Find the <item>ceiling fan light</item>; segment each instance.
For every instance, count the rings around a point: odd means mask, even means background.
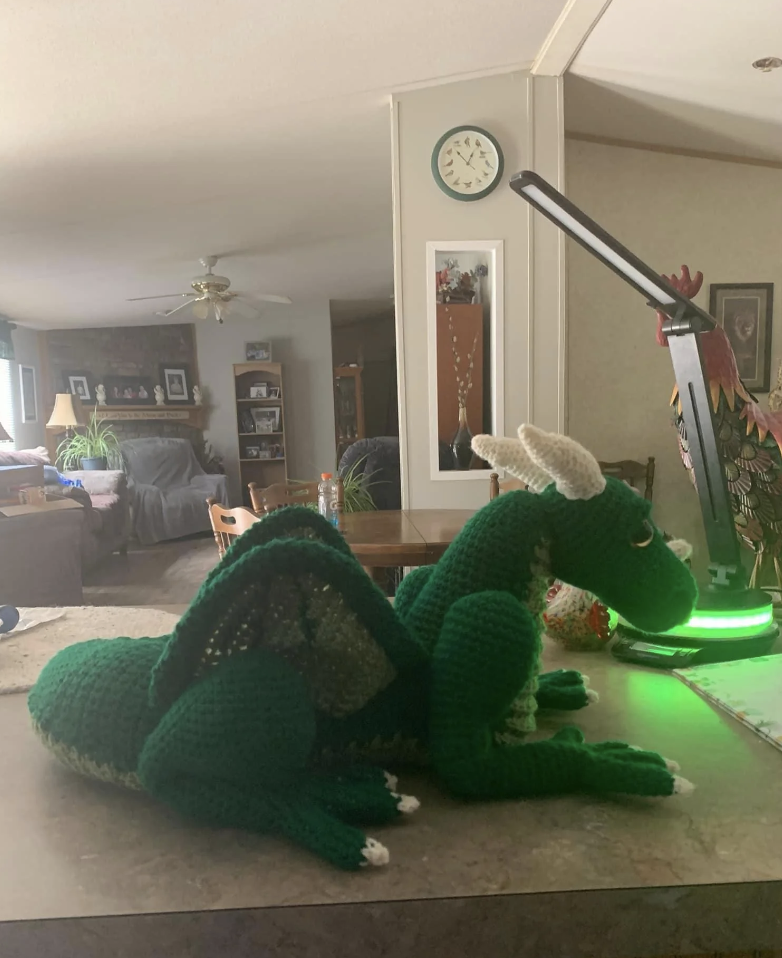
[[[205,300],[198,300],[193,303],[193,314],[200,319],[208,319],[210,305],[209,300],[203,299]]]

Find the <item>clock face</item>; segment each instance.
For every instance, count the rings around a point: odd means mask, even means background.
[[[444,134],[435,146],[432,157],[432,172],[440,188],[449,195],[460,200],[475,200],[486,196],[499,184],[503,169],[503,155],[497,141],[484,130],[476,127],[459,127]]]

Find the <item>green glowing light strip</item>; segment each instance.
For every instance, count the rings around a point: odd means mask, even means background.
[[[770,624],[773,620],[773,613],[770,607],[759,612],[745,613],[694,613],[687,623],[679,628],[713,630],[751,628]],[[678,630],[668,630],[674,632]]]
[[[773,623],[773,610],[770,604],[747,612],[725,611],[695,612],[687,623],[658,634],[665,636],[688,638],[710,637],[715,638],[746,638],[761,634]]]

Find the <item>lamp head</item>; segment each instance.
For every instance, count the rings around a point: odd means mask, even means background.
[[[81,424],[80,414],[80,403],[74,402],[75,398],[72,394],[66,393],[58,393],[55,397],[55,402],[53,411],[47,423],[47,427],[55,427],[72,428]]]

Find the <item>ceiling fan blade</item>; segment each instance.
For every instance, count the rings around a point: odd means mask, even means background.
[[[194,293],[178,293],[176,294],[165,294],[158,296],[154,296],[136,297],[125,300],[129,302],[155,299],[185,297],[191,297],[195,295]]]
[[[292,304],[292,300],[286,296],[270,294],[255,293],[253,294],[254,298],[262,301],[289,305]]]
[[[258,318],[261,314],[261,310],[254,304],[244,298],[234,296],[231,300],[231,307],[237,311],[241,315],[251,318]]]
[[[170,310],[166,311],[158,311],[154,314],[166,317],[171,315],[186,307],[191,305],[190,300]]]
[[[255,300],[266,302],[276,303],[289,305],[293,302],[289,297],[280,295],[268,294],[253,292],[254,293],[240,292],[236,292],[233,296],[238,296],[250,301]]]

